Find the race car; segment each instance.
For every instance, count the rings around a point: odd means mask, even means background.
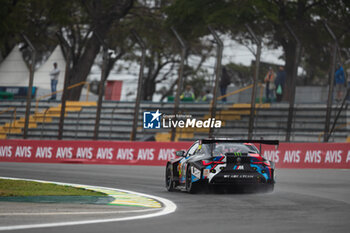
[[[280,141],[274,140],[243,140],[221,139],[210,138],[195,141],[187,151],[177,151],[176,154],[178,158],[168,161],[166,167],[165,180],[165,184],[168,191],[173,191],[177,189],[191,193],[195,193],[200,190],[203,186],[215,186],[217,185],[229,187],[238,187],[244,185],[250,185],[262,187],[269,192],[273,192],[275,181],[275,164],[261,156],[259,149],[253,144],[260,144],[260,150],[261,150],[261,144],[278,145]]]

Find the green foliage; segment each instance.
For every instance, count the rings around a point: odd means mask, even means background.
[[[349,1],[329,1],[323,0],[315,1],[295,0],[297,1],[271,0],[219,0],[215,1],[197,0],[192,1],[182,0],[177,0],[164,11],[168,14],[167,23],[170,25],[176,25],[177,28],[181,28],[182,32],[186,34],[188,38],[199,37],[210,34],[206,27],[209,25],[213,25],[215,29],[220,31],[226,34],[230,33],[232,37],[241,42],[252,41],[252,39],[244,25],[248,24],[259,37],[264,39],[264,45],[273,48],[282,46],[285,53],[284,55],[287,69],[287,74],[291,74],[292,63],[294,62],[295,41],[284,25],[288,22],[294,32],[298,37],[301,42],[303,49],[303,62],[301,63],[308,74],[312,76],[312,70],[317,70],[322,72],[323,79],[327,80],[329,67],[329,47],[332,42],[332,39],[324,28],[323,20],[327,20],[328,23],[334,31],[341,47],[348,48],[350,44],[349,29],[347,23],[350,19],[350,5]],[[349,57],[349,49],[343,49],[340,58]]]
[[[253,70],[250,66],[240,65],[242,64],[228,63],[230,64],[226,64],[225,66],[232,82],[237,86],[244,86],[251,83],[252,82],[253,74]]]
[[[208,29],[205,27],[208,23],[208,16],[210,16],[212,12],[212,8],[211,7],[216,5],[215,1],[207,0],[196,0],[190,1],[182,0],[178,0],[164,10],[168,16],[167,21],[167,25],[170,29],[170,26],[175,26],[187,40],[191,38],[199,37],[208,33]]]
[[[69,1],[49,0],[45,1],[37,0],[24,0],[20,1],[12,0],[2,1],[5,7],[0,9],[0,48],[3,55],[5,56],[9,53],[13,46],[24,41],[22,37],[22,34],[26,35],[32,43],[37,52],[37,61],[40,61],[52,51],[58,43],[57,38],[55,33],[63,27],[67,27],[84,23],[81,19],[84,18],[82,9],[78,2],[74,1]],[[23,47],[25,61],[29,61],[31,56],[31,52],[28,47]]]
[[[20,180],[16,180],[0,179],[0,196],[106,196],[106,194],[104,193],[93,191],[80,188],[76,188],[71,186],[58,185],[49,183],[44,183],[29,181]]]
[[[189,47],[187,57],[194,54],[204,60],[210,55],[212,44],[205,36],[210,35],[207,25],[210,25],[222,34],[231,35],[232,39],[242,42],[251,42],[252,39],[244,25],[249,24],[258,37],[264,39],[264,45],[273,48],[282,46],[288,75],[294,60],[295,41],[285,27],[285,22],[289,24],[301,41],[302,53],[301,66],[305,69],[307,83],[327,84],[330,59],[330,45],[334,42],[325,29],[322,20],[326,20],[333,30],[338,40],[340,48],[340,62],[349,59],[350,49],[350,40],[348,23],[350,19],[350,1],[341,0],[335,1],[320,0],[316,1],[297,0],[293,1],[275,0],[180,0],[142,1],[89,0],[75,1],[49,0],[1,0],[0,17],[0,58],[6,56],[15,44],[23,42],[21,33],[26,34],[38,51],[38,62],[48,55],[58,43],[56,32],[64,36],[70,43],[74,52],[73,64],[75,73],[71,78],[80,81],[86,77],[96,55],[99,51],[99,47],[92,34],[98,31],[110,47],[114,49],[127,60],[140,62],[140,48],[136,44],[130,33],[130,29],[135,29],[145,42],[147,48],[146,81],[151,86],[144,89],[151,92],[146,94],[148,100],[155,89],[155,85],[166,78],[179,60],[180,47],[170,28],[174,26]],[[241,67],[233,67],[238,76],[248,77],[248,72]],[[26,60],[30,59],[30,52],[28,48],[24,48]],[[130,2],[131,11],[126,10],[124,2]],[[159,72],[168,68],[169,72]],[[192,70],[199,70],[193,66]],[[249,71],[250,77],[253,72]]]
[[[210,75],[206,70],[202,69],[200,69],[196,72],[192,67],[186,66],[184,68],[184,82],[183,91],[187,85],[188,85],[192,86],[195,96],[195,98],[197,98],[203,94],[206,90],[208,90],[212,91],[213,86],[209,86],[207,81]]]

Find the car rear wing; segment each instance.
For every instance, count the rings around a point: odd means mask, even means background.
[[[262,153],[262,149],[261,145],[263,144],[270,145],[275,145],[276,150],[277,150],[279,145],[279,141],[277,140],[238,140],[226,138],[207,138],[209,139],[205,139],[199,140],[199,145],[203,144],[222,143],[246,143],[259,144],[259,153],[260,157]],[[213,153],[211,149],[211,156],[212,154]]]
[[[238,140],[232,139],[218,138],[210,138],[206,139],[200,139],[200,144],[220,143],[256,143],[261,144],[274,145],[278,146],[279,145],[279,141],[277,140]]]

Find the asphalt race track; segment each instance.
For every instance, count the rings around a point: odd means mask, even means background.
[[[168,193],[164,186],[164,167],[97,165],[10,163],[0,163],[0,176],[37,179],[92,185],[124,189],[149,194],[169,199],[177,205],[176,213],[159,217],[128,221],[46,228],[11,231],[16,232],[84,233],[93,232],[109,233],[124,232],[150,232],[154,233],[179,232],[259,232],[319,232],[349,232],[350,226],[350,170],[308,170],[304,169],[296,170],[282,169],[277,171],[277,182],[274,192],[269,194],[259,193],[252,194],[246,193],[216,194],[212,193],[191,195],[186,193],[178,192]]]

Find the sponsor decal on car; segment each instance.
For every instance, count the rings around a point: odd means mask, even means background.
[[[203,175],[205,178],[208,177],[209,173],[210,173],[210,169],[203,169]]]
[[[200,174],[201,174],[200,170],[195,167],[191,167],[191,171],[192,175],[199,179],[200,179]]]
[[[254,178],[254,175],[242,174],[232,174],[228,175],[224,175],[224,178],[233,179],[247,179]]]

